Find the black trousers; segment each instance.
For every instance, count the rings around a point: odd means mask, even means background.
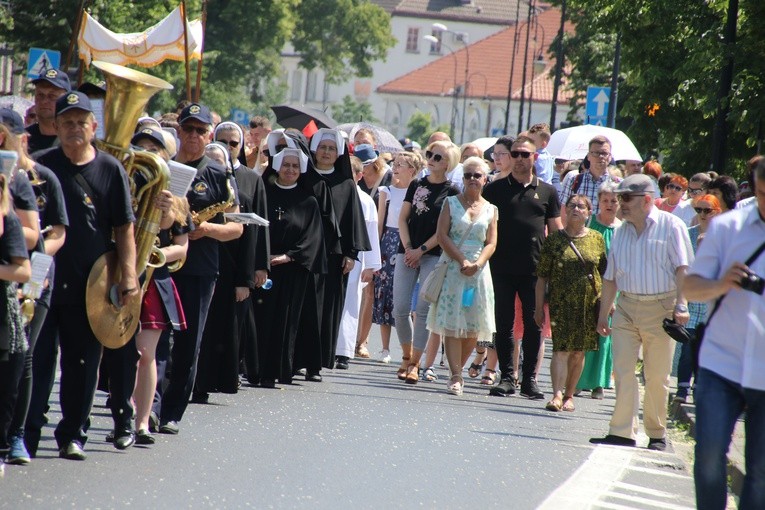
[[[159,416],[162,423],[181,420],[188,405],[194,384],[201,341],[215,285],[216,276],[212,275],[180,275],[173,278],[182,302],[187,325],[187,330],[173,332],[174,339],[171,352],[171,359],[172,367],[162,399]]]
[[[522,342],[522,361],[521,368],[524,379],[536,377],[536,367],[541,340],[541,328],[534,322],[536,276],[530,275],[502,275],[492,273],[495,298],[495,317],[496,327],[495,346],[498,356],[501,379],[508,379],[514,377],[512,361],[515,341],[513,334],[513,326],[515,318],[515,299],[517,294],[521,302],[524,330]]]
[[[342,265],[343,255],[334,254],[328,256],[328,273],[319,276],[318,281],[319,293],[322,297],[320,304],[320,324],[321,332],[322,366],[330,369],[334,367],[336,349],[348,280],[348,274],[343,274]]]
[[[32,386],[29,406],[24,424],[24,433],[25,445],[31,456],[35,456],[38,448],[42,429],[49,421],[46,415],[49,409],[49,401],[55,378],[56,366],[59,350],[59,338],[54,323],[52,314],[47,313],[43,323],[32,353]]]

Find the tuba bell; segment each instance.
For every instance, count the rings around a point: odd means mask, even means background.
[[[151,97],[159,91],[173,89],[172,85],[156,77],[122,66],[94,60],[93,65],[102,71],[106,79],[106,96],[104,106],[104,139],[97,141],[97,147],[117,158],[123,165],[129,177],[133,207],[135,212],[136,274],[140,276],[148,266],[164,265],[164,255],[154,244],[160,228],[161,211],[155,206],[155,199],[162,190],[167,189],[169,174],[168,166],[162,158],[149,152],[130,149],[130,142],[137,122]],[[92,267],[86,287],[86,309],[90,325],[97,339],[107,348],[118,348],[124,346],[136,331],[140,315],[141,299],[132,300],[131,304],[119,307],[115,284],[120,278],[117,255],[113,250],[101,256]]]

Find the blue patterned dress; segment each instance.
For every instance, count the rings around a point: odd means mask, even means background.
[[[475,337],[484,341],[490,341],[496,330],[494,315],[494,294],[491,276],[488,264],[471,277],[461,275],[459,264],[448,256],[444,250],[441,255],[439,262],[448,261],[447,272],[437,304],[430,306],[427,321],[427,328],[433,333],[461,338]],[[487,202],[475,221],[475,224],[460,249],[469,261],[477,260],[485,244],[488,227],[497,213],[497,207]],[[456,245],[471,224],[469,215],[456,196],[449,196],[447,200],[450,212],[450,223],[449,236]],[[466,290],[473,295],[471,305],[463,307],[463,294]]]

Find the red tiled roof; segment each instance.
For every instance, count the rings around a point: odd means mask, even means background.
[[[377,88],[377,93],[402,94],[423,96],[446,95],[451,94],[455,87],[461,87],[465,81],[465,69],[469,59],[467,96],[475,98],[503,99],[507,97],[511,67],[513,63],[512,52],[516,26],[510,27],[468,46],[451,53],[444,47],[444,56],[418,69],[384,84]],[[539,29],[536,21],[532,20],[527,63],[525,96],[528,100],[530,88],[533,88],[533,102],[550,102],[552,98],[553,80],[555,61],[554,55],[547,50],[560,28],[560,9],[550,8],[537,15]],[[523,63],[526,44],[527,22],[518,25],[518,40],[512,79],[512,98],[520,98],[523,79]],[[534,54],[533,48],[535,33],[538,41],[537,52],[544,51],[546,66],[542,74],[535,74],[532,81]],[[558,103],[566,104],[574,93],[565,89],[565,75],[558,96]],[[574,25],[568,21],[564,29],[569,33],[574,33]],[[455,58],[456,62],[456,84],[455,79]]]

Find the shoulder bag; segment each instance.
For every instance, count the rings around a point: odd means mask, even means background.
[[[439,261],[431,272],[422,283],[420,287],[419,298],[433,304],[437,303],[446,275],[448,265],[451,261],[447,254],[446,260]],[[457,245],[459,250],[477,221],[473,221],[465,232]]]
[[[568,241],[569,245],[581,263],[584,269],[587,274],[587,278],[591,285],[595,296],[597,296],[596,300],[593,306],[595,317],[595,327],[597,327],[597,323],[600,315],[601,299],[597,289],[593,272],[589,270],[588,265],[574,243],[572,238],[563,230],[558,230]]]
[[[727,293],[716,299],[711,312],[705,322],[698,323],[695,330],[695,334],[691,339],[691,343],[694,367],[697,371],[699,367],[699,356],[702,343],[706,328],[719,308],[722,301],[727,294]],[[744,263],[747,267],[756,260],[765,249],[765,242],[763,242],[753,254]]]

